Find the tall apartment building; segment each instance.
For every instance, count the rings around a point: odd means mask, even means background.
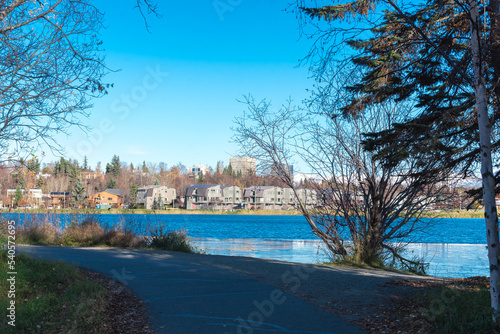
[[[194,165],[193,167],[189,167],[187,170],[187,172],[188,176],[195,177],[199,176],[202,172],[204,175],[208,174],[209,170],[209,168],[203,165]]]
[[[234,173],[239,173],[240,171],[243,176],[244,176],[248,174],[249,173],[255,173],[256,171],[256,160],[255,158],[251,158],[245,157],[247,158],[230,158],[229,163]]]

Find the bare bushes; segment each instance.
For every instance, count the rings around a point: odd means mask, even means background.
[[[29,216],[22,223],[17,225],[16,237],[17,243],[40,245],[86,246],[130,247],[135,248],[148,247],[158,249],[191,253],[195,253],[195,248],[189,244],[189,239],[185,230],[177,231],[168,231],[163,224],[147,219],[145,228],[138,217],[123,219],[118,223],[110,225],[101,220],[101,215],[92,214],[80,215],[76,214],[72,215],[67,226],[61,226],[60,215],[54,214],[34,214]],[[6,220],[4,218],[0,223],[0,243],[4,243],[7,238]],[[135,233],[138,230],[144,230],[144,234]]]
[[[151,236],[147,238],[149,247],[159,249],[171,251],[175,251],[189,253],[194,253],[195,249],[189,242],[187,235],[187,231],[183,229],[180,231],[174,231],[170,232],[166,229],[164,225],[160,225],[151,231]]]

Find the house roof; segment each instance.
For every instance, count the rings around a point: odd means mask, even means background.
[[[191,188],[202,189],[206,189],[216,186],[218,186],[218,184],[195,184],[197,185],[192,185],[187,188]]]
[[[199,184],[195,185],[192,185],[186,188],[186,196],[192,196],[195,190],[199,190],[201,191],[197,192],[197,195],[203,196],[207,196],[208,192],[209,187],[210,188],[220,186],[216,184]]]
[[[130,190],[128,189],[107,189],[103,192],[107,192],[118,196],[123,197],[129,194],[130,192]]]

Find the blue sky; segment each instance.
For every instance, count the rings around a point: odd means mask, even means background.
[[[297,104],[307,96],[306,89],[312,86],[306,67],[297,68],[300,59],[306,55],[311,42],[299,36],[299,26],[294,14],[283,12],[289,1],[239,1],[219,0],[233,10],[222,12],[215,8],[216,1],[158,1],[162,18],[149,17],[150,33],[145,29],[144,23],[132,0],[118,1],[101,1],[99,6],[105,13],[107,29],[102,31],[107,66],[120,71],[108,75],[106,80],[115,84],[107,96],[94,101],[91,117],[83,121],[93,128],[87,135],[77,128],[70,129],[71,135],[58,138],[66,146],[67,156],[82,162],[85,154],[93,168],[99,160],[104,166],[116,154],[124,161],[136,164],[143,161],[164,162],[170,167],[180,161],[186,165],[201,164],[215,166],[218,160],[227,161],[238,148],[230,142],[234,117],[241,115],[246,106],[236,101],[249,93],[258,99],[267,98],[278,108],[290,96]],[[43,162],[59,159],[48,152]]]

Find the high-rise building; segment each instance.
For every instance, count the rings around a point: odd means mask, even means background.
[[[256,170],[256,160],[257,159],[253,158],[243,157],[245,158],[230,158],[229,163],[231,166],[233,173],[237,174],[241,172],[241,175],[245,176],[251,173],[255,174]]]

